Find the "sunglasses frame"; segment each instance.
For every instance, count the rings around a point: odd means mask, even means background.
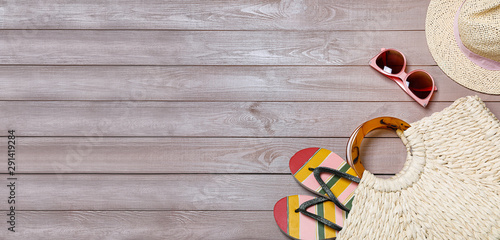
[[[369,65],[376,70],[390,79],[397,83],[400,88],[404,91],[418,103],[425,108],[427,106],[434,92],[437,91],[437,86],[436,88],[434,80],[432,77],[427,71],[419,69],[406,73],[406,58],[404,54],[400,51],[395,49],[389,48],[388,49],[382,48],[380,52],[374,57],[369,61]],[[415,72],[423,72],[429,76],[432,82],[432,87],[430,92],[428,96],[424,99],[417,97],[408,87],[405,83],[408,77]],[[395,74],[389,73],[380,68],[376,63],[379,56],[388,51],[395,51],[399,53],[403,58],[403,64],[402,68],[400,72]]]

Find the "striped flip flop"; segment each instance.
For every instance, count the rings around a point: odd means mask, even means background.
[[[311,240],[328,239],[335,239],[338,232],[342,227],[346,216],[346,212],[335,206],[334,203],[323,197],[315,197],[303,195],[293,195],[281,199],[274,205],[274,214],[275,220],[282,232],[293,239]]]
[[[294,177],[302,186],[311,191],[330,200],[341,209],[347,212],[351,209],[354,196],[354,192],[360,180],[354,170],[341,157],[329,150],[321,148],[309,148],[298,151],[291,159],[289,163],[290,169]]]

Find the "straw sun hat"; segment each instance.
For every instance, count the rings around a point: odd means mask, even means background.
[[[431,0],[427,12],[425,31],[428,45],[431,53],[440,68],[452,79],[458,83],[470,89],[481,92],[491,94],[500,94],[500,0]]]

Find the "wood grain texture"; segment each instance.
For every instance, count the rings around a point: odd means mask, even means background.
[[[359,0],[349,1],[333,1],[325,0],[303,1],[290,0],[276,1],[267,0],[263,1],[247,1],[243,0],[227,1],[207,0],[202,2],[193,0],[171,0],[167,1],[151,0],[137,2],[132,0],[120,0],[73,2],[62,2],[55,0],[31,1],[25,0],[19,1],[7,0],[2,6],[0,13],[1,18],[0,25],[2,29],[159,29],[200,30],[398,30],[402,29],[413,30],[423,30],[426,10],[430,1],[400,1],[396,3],[390,0],[370,1]]]
[[[391,116],[403,119],[410,123],[441,110],[451,104],[447,102],[434,102],[425,109],[414,102],[389,102],[385,103],[369,102],[231,102],[86,102],[2,101],[0,105],[0,133],[6,134],[8,129],[15,129],[19,136],[157,136],[184,137],[349,137],[353,130],[362,123],[370,119],[381,116]],[[492,102],[487,105],[494,114],[500,114],[500,102]]]
[[[0,87],[2,91],[0,100],[53,100],[62,101],[69,100],[92,101],[112,100],[153,101],[318,101],[414,101],[393,82],[368,66],[305,66],[301,67],[281,66],[0,66]],[[451,80],[436,66],[410,66],[408,71],[421,68],[427,70],[434,78],[439,89],[433,96],[432,101],[452,101],[472,93]],[[497,100],[496,96],[477,93],[484,101]]]
[[[290,174],[277,175],[273,174],[168,174],[164,175],[148,174],[34,174],[27,175],[17,174],[16,209],[23,210],[179,210],[272,210],[275,203],[283,197],[296,194],[313,194],[300,186]],[[8,188],[3,186],[0,190],[0,196],[8,196]],[[0,201],[0,209],[8,209],[7,201]],[[5,174],[1,174],[2,179],[7,179]],[[7,185],[6,180],[1,181]]]
[[[143,0],[69,1],[49,0],[2,0],[0,5],[0,136],[5,136],[10,128],[16,130],[16,201],[17,233],[7,232],[7,201],[0,201],[0,214],[4,216],[0,239],[254,239],[286,239],[274,222],[272,211],[275,202],[288,195],[301,194],[314,195],[297,184],[289,172],[288,161],[295,152],[307,147],[325,147],[345,158],[345,145],[353,129],[366,120],[384,115],[394,116],[411,123],[446,107],[459,97],[478,94],[460,86],[446,76],[437,66],[428,50],[424,32],[425,16],[429,0],[407,1],[377,0],[332,1],[328,0],[265,0],[259,1],[237,0]],[[393,83],[366,65],[381,47],[397,48],[406,54],[410,70],[420,68],[432,73],[439,89],[427,109],[420,107]],[[366,168],[380,177],[388,177],[400,170],[406,158],[406,150],[398,137],[387,131],[377,131],[363,141],[361,157]],[[479,94],[494,114],[500,115],[500,97]],[[0,168],[0,199],[8,196],[6,166]],[[0,141],[0,155],[6,156],[6,141]]]
[[[360,65],[365,66],[370,59],[379,52],[381,47],[392,47],[404,52],[410,65],[434,65],[435,63],[427,47],[424,31],[312,31],[307,33],[292,31],[102,31],[87,30],[83,31],[69,30],[64,31],[50,30],[35,30],[27,33],[21,30],[1,30],[0,35],[0,60],[1,64],[46,65]]]
[[[17,228],[16,233],[3,233],[4,239],[31,240],[35,235],[38,240],[69,239],[146,239],[154,240],[177,239],[211,239],[226,240],[241,239],[284,240],[288,239],[279,229],[274,220],[272,211],[17,211],[17,218],[20,224]],[[7,215],[7,211],[0,211],[3,216]]]
[[[268,174],[277,173],[286,174],[290,173],[288,164],[291,157],[299,150],[311,147],[322,147],[333,151],[345,159],[345,150],[347,138],[175,138],[115,138],[93,137],[38,137],[34,138],[26,137],[18,141],[17,163],[18,173],[231,173],[255,173]],[[396,138],[366,138],[363,142],[361,154],[365,167],[374,174],[394,174],[401,169],[406,158],[406,150],[400,139]],[[0,147],[0,154],[7,155],[6,147]],[[2,173],[7,173],[7,169],[2,169]]]

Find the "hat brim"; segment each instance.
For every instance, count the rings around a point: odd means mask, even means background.
[[[443,72],[456,82],[469,89],[483,93],[500,95],[500,71],[490,70],[485,69],[477,65],[467,58],[465,54],[460,49],[454,37],[454,21],[455,15],[464,0],[431,0],[427,12],[425,28],[427,43],[430,51],[434,59]]]

